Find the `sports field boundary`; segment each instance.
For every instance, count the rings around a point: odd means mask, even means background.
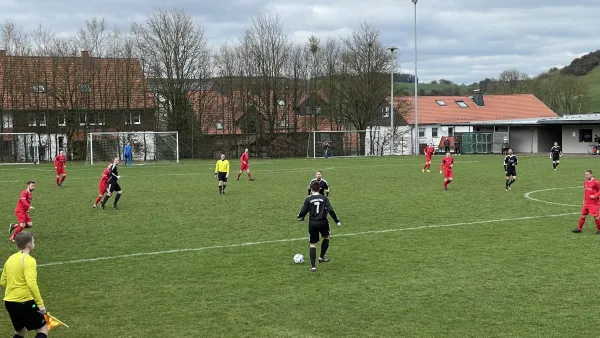
[[[221,249],[236,248],[263,245],[283,243],[299,241],[307,241],[306,237],[293,238],[231,244],[178,249],[167,250],[151,252],[143,252],[93,258],[86,258],[74,260],[53,262],[38,264],[37,267],[45,267],[74,264],[87,263],[137,257],[152,256],[177,253],[192,252]],[[512,218],[504,218],[467,222],[460,222],[456,223],[427,225],[413,227],[363,231],[362,232],[350,233],[332,234],[331,238],[358,236],[399,232],[406,231],[412,231],[428,229],[455,227],[461,226],[519,221],[535,219],[564,217],[567,216],[577,215],[580,213],[566,213],[546,215],[528,216]]]

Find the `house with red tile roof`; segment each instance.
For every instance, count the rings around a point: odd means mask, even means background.
[[[439,148],[443,148],[443,143],[447,137],[451,143],[452,152],[455,147],[464,152],[471,153],[484,153],[501,152],[502,144],[507,137],[513,145],[540,142],[545,143],[556,137],[557,130],[550,128],[536,130],[533,140],[530,127],[514,125],[511,129],[510,134],[507,126],[501,126],[493,127],[493,121],[506,120],[519,120],[551,118],[555,118],[559,116],[532,94],[500,95],[485,95],[476,89],[472,96],[418,96],[418,133],[420,154],[427,143],[432,143]],[[399,113],[406,122],[405,132],[411,133],[409,138],[413,143],[417,140],[415,126],[417,118],[414,113],[414,97],[395,97],[395,105],[403,107]],[[390,122],[388,117],[380,121],[377,125],[382,128],[389,128]]]
[[[87,132],[100,132],[153,131],[155,124],[155,109],[154,99],[148,90],[144,74],[139,60],[132,58],[103,58],[93,57],[86,51],[82,51],[80,56],[18,56],[8,55],[4,50],[0,50],[0,114],[2,123],[0,133],[35,133],[39,135],[38,140],[41,160],[52,160],[60,150],[64,150],[75,158],[85,158],[86,136]]]

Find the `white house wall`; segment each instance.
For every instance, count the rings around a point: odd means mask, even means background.
[[[590,151],[591,145],[594,143],[592,142],[579,142],[580,138],[580,132],[585,129],[592,130],[592,141],[595,134],[596,135],[600,135],[600,126],[596,125],[566,125],[562,127],[562,149],[564,153],[575,154],[586,154]]]
[[[432,143],[436,146],[440,144],[442,137],[456,135],[456,133],[465,133],[472,132],[473,127],[469,126],[445,127],[438,125],[420,125],[419,128],[425,128],[425,137],[420,137],[419,144],[425,144]],[[453,128],[454,132],[454,135],[449,135],[449,128]],[[434,128],[437,128],[437,136],[433,136],[433,132]]]

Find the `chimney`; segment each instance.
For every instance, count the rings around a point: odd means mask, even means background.
[[[81,51],[81,56],[84,67],[89,68],[90,66],[90,56],[89,51]]]
[[[473,92],[473,99],[474,103],[478,106],[484,106],[484,101],[483,94],[481,90],[482,89],[475,89]]]

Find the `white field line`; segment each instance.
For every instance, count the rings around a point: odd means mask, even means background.
[[[579,186],[577,187],[569,187],[553,188],[538,190],[528,192],[524,194],[524,198],[528,199],[532,201],[544,203],[548,204],[564,206],[571,207],[580,207],[581,205],[568,204],[542,200],[531,197],[531,195],[537,193],[541,192],[557,190],[569,189],[582,188]]]
[[[307,237],[300,237],[298,238],[293,238],[253,242],[249,242],[234,244],[220,245],[191,248],[166,250],[162,251],[135,253],[111,256],[107,256],[94,258],[87,258],[67,261],[63,261],[38,264],[38,267],[43,267],[92,262],[121,259],[134,257],[159,255],[176,253],[201,251],[219,249],[235,248],[242,247],[262,245],[292,242],[299,241],[306,241]],[[414,227],[379,230],[374,230],[352,233],[345,233],[332,235],[332,237],[342,237],[359,236],[373,234],[378,234],[407,231],[440,228],[455,227],[469,225],[485,224],[526,220],[570,216],[575,215],[580,213],[565,213],[559,214],[531,216],[512,218],[506,218],[467,222],[463,222],[448,224],[427,225]]]
[[[367,165],[362,165],[356,166],[352,165],[346,166],[339,166],[320,169],[324,171],[338,169],[372,168],[389,167],[418,166],[422,166],[424,164],[408,163],[401,163],[399,164]],[[279,169],[266,169],[252,170],[252,172],[259,173],[275,173],[298,172],[315,171],[319,168],[312,167],[310,168],[301,168]],[[159,175],[161,176],[177,176],[200,175],[213,175],[213,173],[208,174],[203,167],[197,172],[175,173],[167,173]],[[120,171],[126,175],[121,175],[122,179],[131,176],[138,178],[149,178],[156,177],[156,175],[132,175],[128,171],[132,168],[127,168]],[[67,173],[67,180],[71,181],[74,180],[93,180],[96,178],[84,177],[70,177],[68,170]],[[5,181],[0,181],[0,183],[16,183],[23,182],[23,180],[3,180]],[[52,169],[35,169],[19,168],[25,170],[33,170],[51,172],[55,171]],[[463,161],[458,164],[469,163],[478,163],[481,161]],[[232,173],[237,172],[237,169],[233,167]],[[212,170],[212,165],[211,168],[207,168],[206,170]],[[99,171],[100,173],[100,168],[94,168]]]

